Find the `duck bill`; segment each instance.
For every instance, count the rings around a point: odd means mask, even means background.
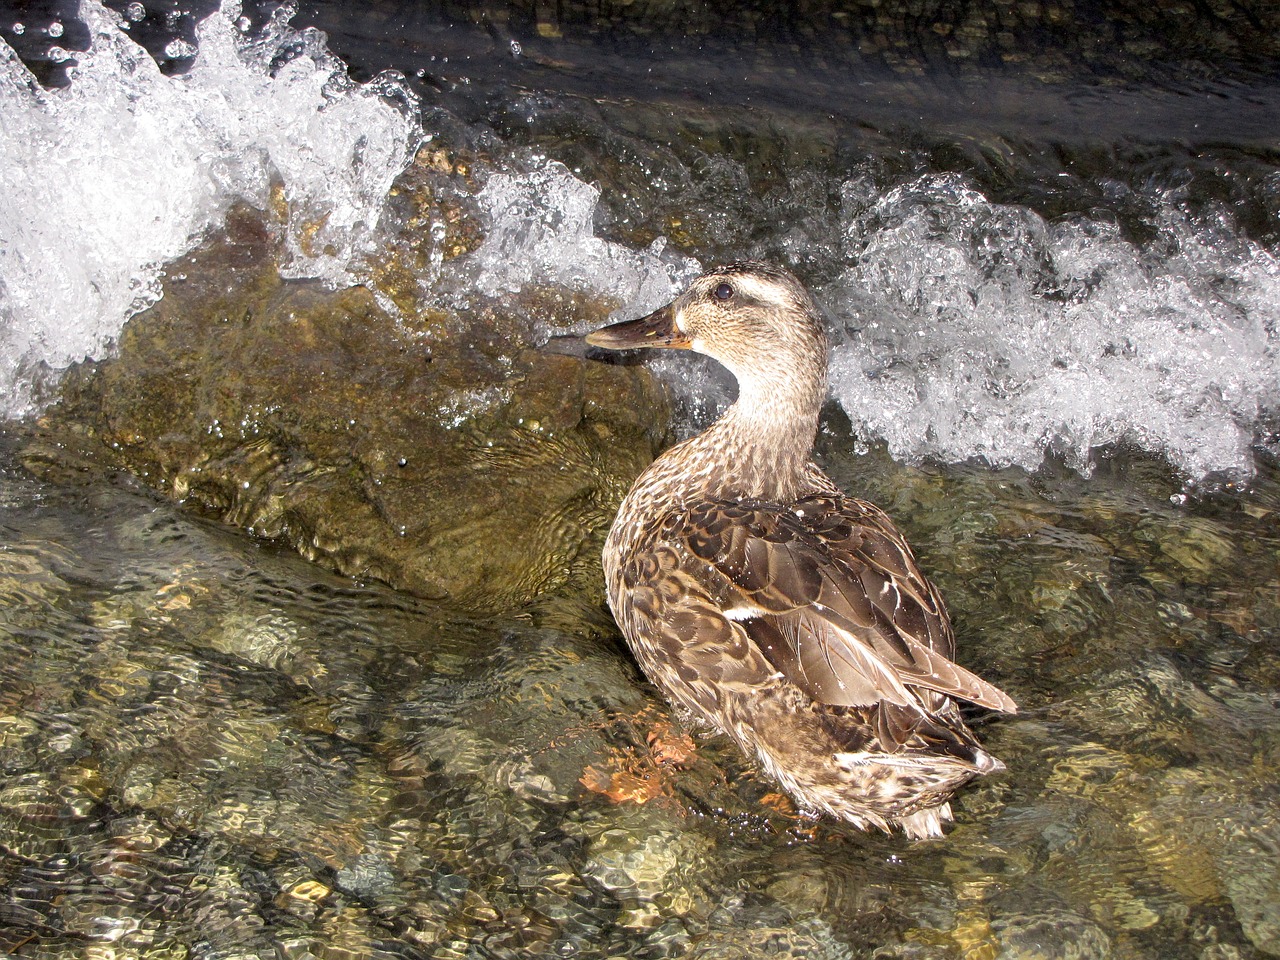
[[[606,326],[587,335],[586,342],[593,346],[614,350],[622,350],[647,347],[654,348],[691,349],[691,341],[675,327],[675,312],[669,304],[647,316]]]

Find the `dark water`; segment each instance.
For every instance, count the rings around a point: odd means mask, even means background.
[[[16,957],[544,957],[1257,958],[1280,955],[1280,499],[1272,392],[1245,427],[1248,472],[1190,476],[1173,465],[1198,435],[1161,431],[1163,396],[1138,406],[1125,442],[1084,455],[1068,444],[1036,471],[886,452],[895,444],[846,392],[824,422],[818,453],[837,481],[898,517],[953,609],[962,662],[1013,694],[1023,713],[973,723],[1009,772],[964,790],[947,840],[917,844],[800,817],[722,740],[688,735],[635,668],[616,634],[544,605],[538,614],[483,620],[324,572],[275,546],[201,519],[122,477],[41,482],[26,472],[11,438],[0,449],[0,949]],[[294,23],[319,25],[359,79],[390,66],[409,76],[436,144],[518,172],[549,156],[601,188],[597,235],[637,250],[660,236],[703,262],[751,254],[783,259],[824,295],[849,343],[870,333],[869,272],[850,277],[899,210],[875,211],[866,196],[951,176],[981,195],[985,221],[937,221],[988,273],[970,289],[978,302],[996,277],[1011,314],[1023,280],[1041,301],[1069,305],[1110,282],[1105,263],[1074,287],[1063,271],[1037,270],[1036,221],[994,222],[1014,207],[1050,226],[1108,223],[1165,291],[1186,284],[1261,290],[1280,234],[1275,12],[1269,7],[1113,8],[994,5],[979,27],[976,8],[825,7],[802,14],[741,6],[727,19],[700,7],[438,6],[306,4]],[[153,5],[135,35],[159,56],[205,12]],[[723,398],[686,369],[668,373],[687,404],[686,431]],[[13,4],[0,23],[65,20],[64,47],[78,42],[73,12],[59,5]],[[33,29],[14,44],[50,85],[60,73]],[[1236,259],[1195,278],[1191,238]],[[905,326],[882,346],[931,377]],[[1274,322],[1260,305],[1259,378],[1275,353]],[[919,263],[903,255],[875,276],[897,290]],[[1251,382],[1238,370],[1209,385],[1223,395]],[[1242,419],[1209,420],[1205,445]],[[956,341],[967,351],[992,328],[972,328]],[[988,250],[1026,253],[1012,270]],[[939,310],[937,327],[969,315]]]

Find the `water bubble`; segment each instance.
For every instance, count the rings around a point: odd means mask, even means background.
[[[65,49],[59,46],[51,46],[47,52],[49,60],[56,63],[60,63],[72,59],[72,54]]]
[[[46,30],[47,35],[55,39],[63,36],[64,28],[61,22],[53,21]]]
[[[236,22],[237,28],[243,33],[247,33],[251,27],[251,20],[246,16],[241,16]]]
[[[175,38],[168,43],[164,48],[165,56],[171,59],[185,59],[194,57],[197,52],[197,48],[189,42],[180,38]]]
[[[143,4],[139,2],[131,2],[125,9],[125,15],[128,20],[132,22],[138,22],[145,18],[146,14],[146,10]]]
[[[522,53],[522,46],[517,40],[510,40],[510,51],[513,57],[520,57]]]
[[[24,35],[26,28],[24,24],[20,22],[15,22],[12,27],[12,32],[16,35]]]

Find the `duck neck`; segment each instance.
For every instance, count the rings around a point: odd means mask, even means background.
[[[715,494],[734,498],[753,497],[786,501],[794,499],[807,490],[807,468],[826,391],[825,380],[820,378],[815,382],[797,383],[795,376],[763,378],[739,376],[739,398],[696,442],[705,443],[720,459],[712,476]]]

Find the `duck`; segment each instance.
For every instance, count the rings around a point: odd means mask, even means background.
[[[862,829],[899,830],[913,840],[940,838],[953,818],[950,800],[968,781],[1006,769],[980,743],[961,715],[961,702],[1012,715],[1018,704],[1002,690],[955,662],[955,634],[942,597],[891,518],[873,503],[844,494],[811,457],[826,392],[829,345],[819,308],[802,283],[782,267],[758,260],[718,266],[697,278],[672,302],[645,316],[601,327],[585,336],[589,346],[608,350],[653,349],[689,350],[711,357],[737,378],[738,397],[708,429],[664,451],[634,482],[619,508],[602,551],[607,600],[622,635],[643,673],[685,719],[727,735],[795,800],[801,813],[834,817]]]

